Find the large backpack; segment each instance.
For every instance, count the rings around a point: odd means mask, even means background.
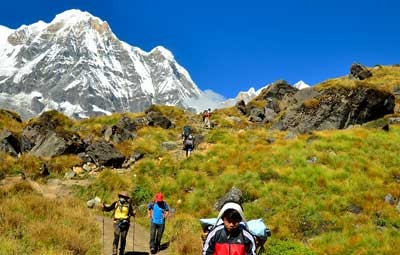
[[[194,147],[194,137],[191,135],[190,135],[185,139],[184,144],[185,149],[189,149],[189,148],[193,149]]]
[[[192,135],[192,128],[189,126],[184,126],[183,129],[182,135],[184,139],[188,139],[187,138],[191,133]]]

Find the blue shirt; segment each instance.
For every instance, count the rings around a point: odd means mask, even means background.
[[[149,203],[148,208],[150,210],[152,210],[152,220],[151,218],[152,223],[157,224],[164,224],[165,222],[163,215],[164,211],[169,211],[169,209],[168,204],[164,201],[163,200],[164,205],[162,207],[164,208],[162,208],[156,203]]]

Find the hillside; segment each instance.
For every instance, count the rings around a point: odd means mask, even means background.
[[[88,186],[72,186],[73,198],[58,197],[51,201],[35,192],[26,181],[13,185],[0,185],[0,201],[3,205],[0,210],[0,254],[9,254],[11,250],[26,254],[101,254],[101,231],[94,222],[99,210],[86,208],[86,201],[97,196],[110,203],[121,189],[128,190],[138,208],[138,223],[148,228],[145,206],[157,191],[162,191],[173,212],[167,223],[165,240],[171,241],[167,254],[199,254],[201,250],[199,218],[216,217],[215,203],[234,187],[241,189],[244,211],[248,219],[263,218],[273,234],[265,244],[266,254],[396,254],[396,247],[400,240],[400,156],[400,125],[395,123],[397,112],[372,121],[342,129],[314,130],[304,133],[271,129],[271,122],[252,122],[235,107],[212,112],[213,129],[201,129],[201,117],[174,107],[153,106],[144,113],[124,113],[76,121],[55,112],[27,121],[21,121],[12,113],[0,111],[0,128],[9,131],[18,139],[37,130],[52,128],[52,132],[41,133],[53,139],[61,136],[67,141],[71,135],[77,144],[80,138],[91,145],[101,140],[107,140],[127,159],[132,159],[128,165],[115,167],[115,161],[110,165],[84,171],[69,178],[89,180]],[[67,142],[63,151],[57,150],[50,158],[38,144],[34,151],[16,156],[4,152],[0,153],[0,177],[22,175],[29,180],[45,184],[54,179],[63,179],[75,167],[85,165],[84,159],[71,152],[71,144]],[[396,95],[396,110],[398,105],[397,95],[400,67],[378,67],[371,70],[374,76],[365,81],[353,80],[344,77],[326,81],[316,87],[322,89],[368,85]],[[198,143],[192,155],[186,159],[181,148],[180,136],[182,127],[187,124],[192,126]],[[135,125],[129,137],[119,129],[123,123]],[[50,172],[49,176],[42,172],[44,163]],[[110,127],[120,131],[107,133]],[[97,162],[108,163],[97,157]],[[256,106],[260,101],[248,103]]]

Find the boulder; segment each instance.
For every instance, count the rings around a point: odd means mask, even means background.
[[[299,90],[289,84],[284,80],[277,80],[267,87],[261,91],[259,95],[255,99],[256,102],[261,100],[265,101],[265,107],[272,109],[277,113],[278,113],[286,109],[289,105],[293,104],[291,99]]]
[[[372,74],[366,67],[361,64],[357,63],[353,63],[350,68],[350,75],[355,78],[361,80],[367,79],[368,78],[372,76]]]
[[[129,139],[131,139],[134,137],[132,133],[128,130],[120,127],[116,125],[112,125],[114,126],[107,127],[103,132],[104,136],[104,138],[107,142],[111,141],[115,143],[119,143]]]
[[[106,142],[106,141],[100,140],[102,141],[97,141],[89,145],[86,149],[85,153],[87,157],[81,159],[85,161],[85,158],[90,158],[93,162],[94,163],[99,166],[108,166],[116,168],[120,168],[124,162],[125,158],[121,153],[114,148],[112,144]],[[82,155],[81,153],[80,156]]]
[[[166,117],[159,112],[152,111],[146,114],[149,121],[149,126],[158,126],[165,129],[168,129],[172,127],[172,122]]]
[[[214,209],[218,211],[222,209],[223,205],[228,202],[234,202],[240,204],[242,204],[242,192],[239,188],[235,187],[232,187],[230,191],[218,200],[214,206]]]
[[[167,142],[163,142],[161,145],[161,147],[164,151],[165,150],[169,151],[174,150],[178,148],[178,144],[177,146],[176,142],[170,141],[165,141]]]
[[[265,117],[264,110],[260,108],[254,108],[250,110],[249,117],[248,116],[249,121],[256,122],[261,122],[263,121]]]
[[[21,136],[24,140],[24,151],[31,147],[35,146],[39,139],[43,139],[43,137],[48,136],[48,133],[61,133],[65,132],[63,127],[66,125],[70,125],[71,121],[65,116],[58,112],[54,110],[52,111],[45,112],[36,119],[30,120],[23,130]]]
[[[312,130],[339,129],[347,128],[353,125],[357,125],[381,118],[387,114],[393,113],[395,103],[395,99],[392,94],[371,88],[361,86],[356,88],[344,88],[340,87],[330,88],[320,91],[317,96],[309,98],[302,102],[300,102],[287,109],[283,115],[272,125],[272,129],[289,130],[301,133],[307,133]]]
[[[0,132],[0,151],[6,152],[7,153],[15,157],[18,156],[19,153],[21,153],[21,147],[19,139],[17,135],[12,132],[7,130],[2,130],[4,131]]]
[[[241,100],[237,102],[235,106],[243,115],[246,115],[246,104],[244,100]]]
[[[79,136],[79,135],[71,133],[58,133],[50,131],[44,135],[38,138],[36,143],[34,147],[30,150],[29,154],[40,157],[49,157],[58,156],[66,154],[77,154],[85,150],[85,145]]]
[[[137,129],[137,123],[133,120],[126,116],[125,116],[119,120],[117,124],[117,126],[123,129],[130,131],[130,132],[138,130]]]

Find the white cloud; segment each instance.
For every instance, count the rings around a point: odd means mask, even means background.
[[[211,108],[211,110],[220,108],[224,107],[222,103],[226,100],[225,97],[211,90],[204,90],[198,98],[190,98],[186,100],[185,99],[185,104],[189,107],[196,109],[197,112],[201,112],[209,108]]]

